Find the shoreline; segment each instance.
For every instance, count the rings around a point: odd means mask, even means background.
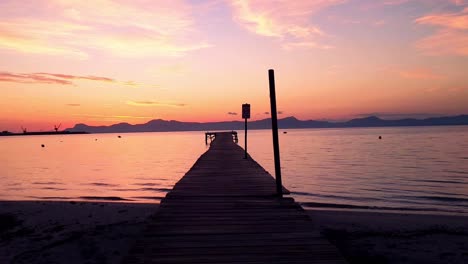
[[[89,201],[0,201],[0,263],[118,263],[126,254],[134,241],[144,230],[146,220],[156,213],[159,206],[157,203],[140,203]],[[306,208],[314,227],[335,245],[350,263],[468,263],[468,216],[401,213],[352,210],[338,210],[334,208]]]

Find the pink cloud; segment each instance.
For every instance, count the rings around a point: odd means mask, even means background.
[[[35,73],[39,75],[44,75],[51,76],[64,79],[79,79],[95,81],[116,82],[116,80],[112,79],[112,78],[96,76],[80,76],[64,74],[45,73]]]
[[[468,56],[468,7],[459,12],[427,15],[415,20],[415,23],[422,25],[427,25],[439,28],[431,35],[416,42],[416,47],[428,55],[451,55]]]
[[[0,81],[5,82],[27,83],[39,83],[52,84],[69,85],[73,84],[70,81],[56,78],[52,78],[40,75],[41,74],[17,74],[5,72],[0,72]]]
[[[232,0],[231,3],[233,10],[234,20],[241,26],[251,32],[262,36],[275,38],[282,41],[284,47],[294,47],[292,46],[315,48],[322,48],[324,45],[317,44],[317,38],[326,35],[319,27],[311,23],[310,19],[312,15],[330,6],[346,2],[342,0],[299,1],[280,0],[272,1],[264,1],[258,0],[254,1],[240,0]]]
[[[387,0],[382,3],[385,5],[400,5],[410,1],[411,0]]]
[[[32,1],[28,3],[27,8],[23,4],[13,0],[7,0],[0,3],[0,49],[6,49],[26,53],[66,56],[81,59],[88,59],[91,50],[96,50],[118,56],[126,57],[169,56],[182,56],[188,52],[212,46],[198,38],[193,17],[193,6],[181,0],[139,1],[118,1],[114,0],[82,1],[55,0],[47,1]],[[20,10],[36,10],[34,14]]]

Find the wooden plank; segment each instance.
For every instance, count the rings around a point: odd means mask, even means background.
[[[192,167],[164,198],[157,213],[146,224],[145,231],[135,243],[128,256],[124,258],[124,263],[327,263],[346,263],[337,250],[321,236],[302,207],[289,197],[279,199],[276,195],[275,179],[253,159],[244,159],[244,152],[233,140],[233,133],[214,132],[215,138],[208,151],[201,155]],[[285,194],[290,192],[283,187]]]

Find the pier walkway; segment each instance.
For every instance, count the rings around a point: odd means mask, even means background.
[[[154,217],[148,221],[146,229],[143,234],[136,242],[128,256],[124,259],[124,263],[346,263],[335,248],[320,235],[304,210],[291,198],[279,198],[275,196],[275,179],[252,159],[244,159],[243,149],[233,142],[231,132],[217,134],[208,151],[204,153],[186,174],[174,187],[161,202],[160,208]]]

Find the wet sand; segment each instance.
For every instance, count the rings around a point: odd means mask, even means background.
[[[142,234],[145,221],[157,212],[158,204],[113,203],[107,202],[60,202],[46,201],[14,202],[0,201],[0,263],[119,263],[131,246],[136,237]],[[433,215],[348,211],[316,209],[308,211],[315,225],[331,242],[337,246],[350,263],[468,263],[468,216],[456,216]]]

